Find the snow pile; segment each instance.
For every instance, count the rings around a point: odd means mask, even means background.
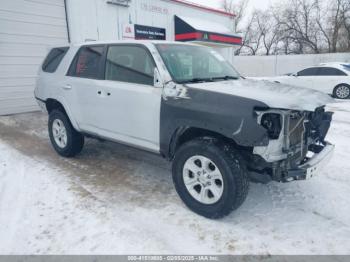
[[[350,254],[350,163],[349,159],[350,147],[350,103],[338,103],[329,108],[336,111],[328,140],[336,144],[336,149],[333,159],[320,175],[310,180],[285,184],[271,183],[267,185],[251,184],[249,195],[242,207],[225,219],[214,221],[200,217],[186,209],[175,193],[172,185],[168,163],[156,156],[118,145],[89,140],[82,154],[78,158],[68,160],[58,157],[52,150],[45,136],[45,125],[36,132],[30,132],[30,121],[26,124],[28,128],[18,131],[19,119],[26,119],[21,115],[5,121],[0,120],[0,254],[221,254]],[[31,115],[33,124],[45,122],[46,116]]]

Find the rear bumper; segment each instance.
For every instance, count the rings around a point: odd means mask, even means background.
[[[320,170],[322,170],[324,166],[328,163],[332,156],[334,151],[334,145],[330,144],[331,143],[326,142],[326,144],[322,150],[318,153],[316,153],[309,159],[303,164],[301,165],[296,169],[290,170],[288,171],[288,175],[286,179],[287,181],[298,180],[304,180],[309,179],[314,176],[318,174]]]
[[[35,97],[37,102],[39,106],[43,112],[47,112],[46,105],[45,101],[37,97]]]

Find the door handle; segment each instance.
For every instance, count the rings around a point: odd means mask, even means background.
[[[112,94],[109,92],[105,93],[106,92],[103,93],[105,97],[106,95],[109,96]],[[100,90],[96,93],[98,93],[98,95],[102,95],[102,91]]]
[[[63,89],[68,90],[72,89],[72,86],[69,84],[64,85],[62,87]]]

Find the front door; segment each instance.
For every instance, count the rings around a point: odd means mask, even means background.
[[[307,88],[313,89],[314,87],[314,80],[318,73],[318,68],[314,67],[310,68],[308,68],[298,72],[296,76],[290,76],[291,80],[292,83],[297,86]]]
[[[150,53],[146,47],[142,45],[124,45],[112,45],[108,47],[105,65],[105,76],[102,85],[98,85],[96,105],[96,114],[99,115],[98,121],[99,133],[102,136],[112,138],[112,139],[158,152],[159,150],[159,126],[160,118],[161,88],[154,87],[154,73],[155,63]]]

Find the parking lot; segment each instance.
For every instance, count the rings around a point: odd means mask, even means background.
[[[322,173],[310,180],[289,183],[251,184],[247,200],[240,209],[222,220],[208,220],[189,211],[180,200],[172,185],[169,163],[155,155],[117,144],[88,139],[82,153],[77,158],[67,159],[59,157],[51,147],[46,130],[47,116],[41,112],[0,117],[0,254],[136,254],[171,254],[315,254],[350,254],[350,160],[350,102],[340,102],[328,108],[336,113],[327,139],[336,145],[334,157]]]

